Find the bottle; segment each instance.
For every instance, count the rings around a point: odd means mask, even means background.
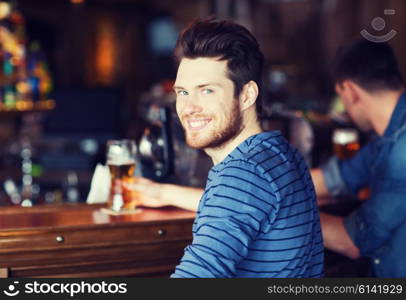
[[[78,177],[75,171],[69,171],[63,184],[63,186],[64,200],[69,203],[75,203],[79,202],[80,198],[80,194],[78,186]]]

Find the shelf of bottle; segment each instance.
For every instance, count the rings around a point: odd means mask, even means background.
[[[33,182],[42,185],[60,185],[63,181],[67,179],[67,175],[70,170],[45,170],[39,175],[33,177]],[[14,167],[2,166],[0,170],[0,182],[2,187],[3,182],[8,179],[14,180],[16,183],[21,184],[22,172],[20,167]],[[79,170],[75,172],[78,178],[78,184],[85,185],[90,187],[90,183],[93,175],[93,170]]]
[[[55,101],[50,99],[48,100],[43,100],[35,102],[31,101],[17,101],[14,107],[7,107],[4,103],[0,103],[0,114],[15,114],[31,112],[41,112],[50,111],[54,109],[56,105]]]

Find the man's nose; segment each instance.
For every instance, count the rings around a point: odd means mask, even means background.
[[[189,100],[185,101],[183,111],[184,114],[191,114],[198,113],[202,112],[203,109],[201,105],[199,105],[199,103],[193,99],[187,99]]]

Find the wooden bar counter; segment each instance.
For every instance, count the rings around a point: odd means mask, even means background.
[[[139,213],[123,215],[113,215],[107,214],[101,210],[104,205],[70,204],[61,205],[40,205],[28,208],[18,207],[0,207],[0,277],[111,277],[115,276],[154,277],[166,277],[171,274],[183,254],[184,247],[191,242],[192,236],[191,229],[195,213],[173,208],[151,209],[142,207]]]

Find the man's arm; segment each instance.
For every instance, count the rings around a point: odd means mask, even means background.
[[[360,150],[353,158],[342,161],[340,161],[337,157],[333,156],[319,168],[311,170],[311,174],[318,200],[319,205],[327,204],[328,197],[343,195],[357,195],[360,189],[367,186],[370,182],[371,172],[371,165],[373,162],[373,158],[372,153],[377,152],[373,150],[376,146],[376,142],[371,142]]]
[[[393,239],[397,231],[406,221],[406,203],[405,199],[406,191],[406,157],[404,154],[404,147],[406,144],[406,135],[403,135],[395,144],[390,154],[386,159],[384,168],[375,169],[374,172],[382,172],[376,176],[380,181],[374,181],[374,192],[371,198],[366,201],[355,211],[343,219],[338,219],[321,216],[324,218],[323,235],[326,239],[325,243],[328,248],[339,251],[341,249],[345,253],[351,253],[347,256],[357,254],[351,250],[347,237],[349,237],[353,243],[359,250],[360,255],[373,255],[376,249],[380,248]],[[336,243],[342,246],[335,246],[334,243]]]
[[[269,189],[260,189],[251,183],[261,184],[265,187],[269,186],[269,182],[254,175],[258,173],[255,165],[240,161],[231,161],[211,183],[202,199],[203,203],[196,219],[193,242],[187,247],[179,265],[177,266],[172,278],[185,277],[212,278],[224,278],[235,277],[238,270],[239,263],[246,257],[251,242],[257,237],[263,223],[267,223],[267,219],[271,214],[273,205],[271,201],[277,201]],[[267,199],[268,203],[261,199]]]
[[[346,231],[360,251],[361,255],[369,255],[373,254],[375,250],[383,246],[394,237],[396,230],[406,222],[406,203],[405,199],[406,191],[404,184],[400,184],[397,186],[391,186],[389,190],[376,193],[371,198],[366,201],[355,211],[348,216],[344,218],[344,224]],[[385,185],[384,181],[381,185]]]
[[[346,256],[353,259],[359,258],[360,252],[353,242],[345,229],[344,222],[342,217],[333,216],[325,213],[320,213],[320,221],[322,230],[324,246],[328,249]],[[320,168],[310,170],[317,197],[318,205],[328,204],[328,201],[326,197],[330,195],[329,191],[324,179],[323,170]]]
[[[315,189],[316,194],[318,198],[318,204],[320,205],[325,203],[321,203],[321,199],[324,199],[322,198],[330,195],[330,194],[326,184],[324,180],[323,171],[319,168],[315,168],[310,171],[313,182]]]
[[[349,195],[356,196],[361,189],[367,187],[371,184],[372,168],[375,162],[377,150],[379,146],[378,140],[374,140],[362,148],[353,158],[339,161],[338,159],[332,159],[326,164],[322,168],[325,183],[329,191],[333,196],[344,195]]]
[[[131,183],[124,183],[124,188],[126,188],[138,192],[137,197],[137,204],[143,206],[151,207],[176,206],[187,210],[196,211],[201,197],[203,193],[203,189],[178,185],[170,184],[158,183],[142,177],[138,177]]]
[[[171,184],[162,184],[161,189],[161,198],[163,201],[167,201],[170,205],[179,207],[184,209],[193,211],[197,211],[198,206],[201,198],[203,194],[204,190],[200,188],[189,187]]]
[[[355,245],[348,234],[345,228],[343,218],[323,213],[320,213],[320,219],[322,231],[323,236],[324,246],[330,250],[334,251],[353,259],[356,259],[360,257],[360,253],[359,249]]]

